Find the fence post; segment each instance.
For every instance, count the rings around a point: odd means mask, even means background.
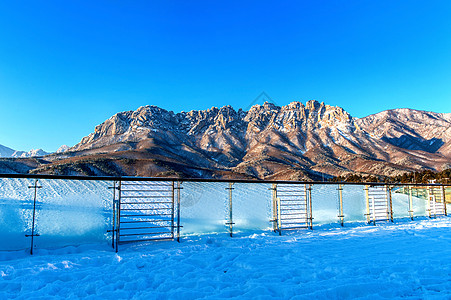
[[[113,219],[112,236],[112,244],[113,250],[115,247],[115,240],[116,222],[116,210],[117,206],[116,199],[116,181],[113,181]]]
[[[236,224],[234,223],[233,223],[232,204],[232,190],[234,189],[233,186],[234,183],[229,182],[228,184],[228,188],[225,189],[229,191],[229,218],[227,223],[225,224],[228,225],[229,225],[229,232],[231,238],[233,235],[233,224]]]
[[[308,184],[308,196],[307,200],[308,210],[308,217],[309,225],[308,225],[311,230],[313,230],[313,223],[312,206],[312,184]]]
[[[277,213],[277,224],[279,235],[281,235],[281,207],[280,198],[277,197],[276,199]]]
[[[112,221],[113,219],[112,229],[106,231],[112,233],[112,246],[113,250],[115,248],[116,228],[116,215],[117,207],[116,190],[117,190],[116,186],[116,182],[114,179],[113,183],[113,187],[108,187],[108,189],[112,189],[113,191],[113,203],[112,208],[113,212],[113,216]]]
[[[409,194],[409,211],[408,211],[410,215],[412,221],[413,219],[414,221],[413,211],[414,213],[413,209],[413,205],[412,192],[412,187],[410,186],[408,186]]]
[[[394,222],[393,217],[392,199],[392,187],[390,186],[386,186],[386,187],[388,191],[389,203],[389,207],[390,221],[393,222]]]
[[[171,237],[173,240],[175,236],[174,231],[174,220],[175,216],[174,212],[175,206],[175,183],[176,182],[172,181],[172,185],[171,202],[172,202],[171,206],[172,210],[171,215]]]
[[[275,233],[278,229],[278,213],[277,194],[277,184],[272,184],[272,187],[269,189],[272,190],[272,210],[273,218],[270,220],[273,224],[273,230]]]
[[[28,186],[28,188],[33,188],[34,190],[33,208],[32,221],[32,231],[31,235],[24,235],[27,237],[31,237],[31,242],[30,253],[32,256],[33,252],[34,242],[34,237],[36,236],[40,236],[39,234],[35,234],[35,225],[36,207],[37,193],[37,189],[42,188],[42,186],[38,186],[38,179],[35,179],[34,185],[32,186]]]
[[[118,252],[118,248],[120,236],[120,225],[121,207],[121,197],[122,189],[121,191],[122,185],[121,181],[120,180],[117,189],[119,193],[118,194],[118,198],[116,204],[116,208],[117,212],[116,217],[116,226],[115,230],[116,238],[116,253]]]
[[[442,197],[444,205],[444,213],[446,217],[447,215],[446,199],[446,193],[445,188],[446,187],[442,186]]]
[[[177,242],[180,242],[180,190],[182,189],[180,185],[181,185],[180,181],[177,181],[177,216]]]
[[[342,194],[343,186],[344,185],[340,184],[338,186],[339,205],[339,213],[338,217],[341,225],[343,228],[344,224],[344,220],[343,203],[343,198]]]
[[[369,223],[370,225],[370,210],[369,199],[370,201],[369,196],[369,186],[367,185],[365,185],[364,191],[365,189],[366,205],[366,211],[367,211],[365,215],[366,215],[368,225]]]

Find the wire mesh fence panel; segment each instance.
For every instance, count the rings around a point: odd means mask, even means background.
[[[446,208],[445,205],[445,196],[444,192],[446,191],[440,187],[429,187],[428,190],[428,206],[429,216],[432,217],[441,216],[445,215]]]
[[[365,186],[366,194],[366,198],[367,212],[366,214],[368,223],[372,222],[375,224],[376,221],[387,221],[392,220],[392,208],[391,191],[388,186]]]
[[[365,185],[344,185],[342,193],[343,193],[343,202],[344,222],[361,222],[366,221],[366,215],[365,217],[366,212],[365,193]]]
[[[271,208],[272,210],[272,197],[271,184],[257,183],[237,183],[233,185],[233,215],[234,229],[238,230],[262,230],[271,229],[273,225],[269,222],[272,216]]]
[[[181,186],[181,207],[180,211],[182,228],[180,233],[183,235],[213,233],[220,233],[228,231],[227,223],[229,210],[228,207],[229,198],[228,183],[222,182],[183,182]]]
[[[291,230],[303,228],[311,228],[311,204],[310,185],[304,184],[276,184],[276,204],[275,208],[277,209],[276,217],[277,227],[280,235],[282,230]]]
[[[89,243],[104,243],[111,237],[106,231],[111,228],[112,202],[112,190],[107,188],[113,184],[109,181],[85,180],[75,180],[45,179],[39,181],[41,187],[38,192],[40,202],[39,213],[39,217],[36,221],[36,227],[40,235],[36,240],[36,247],[57,247],[69,245],[77,245]]]
[[[313,221],[314,224],[328,224],[335,223],[339,222],[339,194],[338,185],[324,185],[316,184],[312,186],[312,199]]]
[[[34,191],[28,187],[34,185],[34,179],[2,178],[0,181],[0,250],[17,250],[30,248],[30,239],[25,236],[27,234],[31,234],[32,228],[33,201]],[[38,206],[40,206],[40,198],[38,198]]]

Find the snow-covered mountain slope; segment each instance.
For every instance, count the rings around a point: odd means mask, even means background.
[[[13,157],[19,158],[34,157],[40,157],[46,155],[50,153],[44,151],[41,149],[31,149],[31,150],[27,152],[25,151],[16,151],[10,156]]]
[[[16,151],[12,149],[2,145],[0,145],[0,157],[11,157],[11,155]]]
[[[48,155],[49,153],[44,151],[41,149],[32,149],[29,151],[24,151],[14,150],[5,146],[1,145],[0,146],[0,157],[24,158],[31,157],[38,157]]]
[[[57,149],[55,153],[62,153],[68,150],[70,147],[66,145],[63,145],[61,146]]]
[[[383,139],[389,143],[404,149],[417,150],[421,150],[431,153],[439,152],[447,155],[451,154],[450,144],[451,136],[451,114],[438,113],[421,111],[403,108],[385,111],[372,115],[357,120],[357,124],[376,138]]]

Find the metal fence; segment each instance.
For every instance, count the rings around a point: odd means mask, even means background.
[[[336,224],[343,227],[348,222],[361,222],[375,225],[380,222],[390,222],[403,218],[447,216],[447,201],[451,200],[451,186],[435,184],[387,184],[271,181],[184,179],[157,178],[52,176],[48,175],[0,175],[0,250],[30,249],[31,254],[36,247],[49,248],[92,243],[109,243],[117,251],[121,244],[157,240],[180,240],[180,236],[213,233],[222,233],[230,235],[247,230],[269,230],[281,234],[287,230],[310,230],[321,224]]]

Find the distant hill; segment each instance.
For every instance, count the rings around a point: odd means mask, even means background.
[[[2,145],[0,145],[0,157],[11,157],[12,155],[12,154],[16,151],[12,149]]]
[[[48,155],[49,153],[44,151],[41,149],[33,149],[27,152],[28,151],[22,151],[14,150],[5,146],[1,145],[0,146],[0,157],[11,157],[15,158],[38,157]]]

